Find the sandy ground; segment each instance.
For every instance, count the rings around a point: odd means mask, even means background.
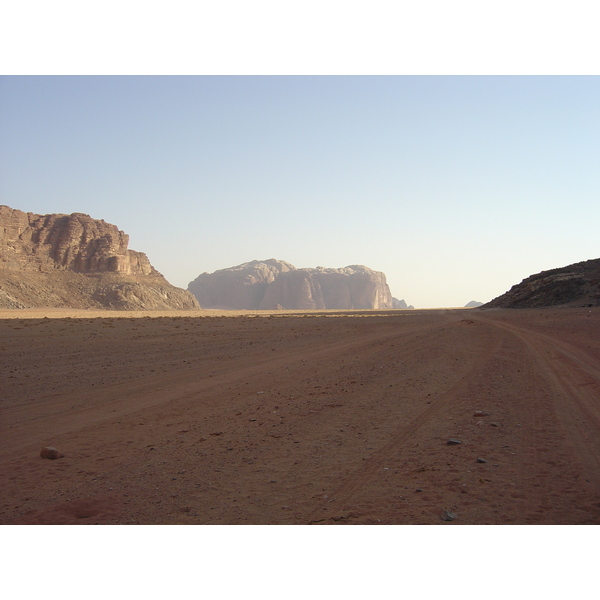
[[[3,311],[0,315],[1,399],[0,524],[441,524],[595,524],[600,522],[600,308],[527,310],[416,310],[346,314],[242,313],[224,316],[217,312],[145,314],[90,311]],[[41,459],[39,450],[48,444],[66,455],[58,460]]]

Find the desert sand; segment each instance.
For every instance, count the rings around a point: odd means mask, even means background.
[[[28,310],[0,311],[1,397],[0,524],[438,524],[596,524],[600,522],[600,308],[504,310],[414,310],[307,313],[220,313],[213,311],[134,313],[89,311]],[[39,457],[42,446],[54,446],[64,457],[53,461]]]

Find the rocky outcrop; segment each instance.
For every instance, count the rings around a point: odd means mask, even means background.
[[[298,269],[284,261],[270,259],[263,261],[253,261],[230,268],[202,274],[189,284],[188,290],[193,293],[204,308],[271,310],[280,308],[301,310],[322,309],[392,309],[392,297],[384,274],[360,265],[354,265],[338,269],[320,267],[308,269]]]
[[[553,306],[600,306],[600,259],[594,259],[547,271],[533,275],[525,279],[519,284],[515,285],[506,293],[485,304],[480,308],[533,308]]]
[[[186,291],[173,286],[153,268],[145,254],[128,249],[129,236],[115,226],[81,213],[39,215],[18,210],[2,205],[0,209],[0,308],[62,307],[69,308],[104,308],[128,310],[144,309],[148,310],[197,309],[199,305],[194,297]]]
[[[3,205],[0,210],[0,265],[3,269],[23,271],[50,272],[57,270],[64,270],[82,273],[115,272],[131,275],[157,275],[145,254],[127,249],[129,236],[115,226],[102,220],[94,220],[90,216],[80,213],[68,215],[57,214],[39,215],[10,208]]]

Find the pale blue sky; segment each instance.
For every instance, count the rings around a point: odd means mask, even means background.
[[[130,235],[130,248],[144,252],[171,283],[184,287],[199,274],[257,259],[278,258],[300,267],[363,265],[385,272],[393,295],[419,307],[462,306],[471,300],[488,301],[532,273],[600,256],[600,77],[351,76],[25,77],[0,78],[0,203],[34,213],[83,212],[115,224]]]

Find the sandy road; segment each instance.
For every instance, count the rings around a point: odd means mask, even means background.
[[[559,417],[570,442],[575,448],[579,458],[586,468],[587,476],[600,498],[600,365],[594,357],[555,336],[540,333],[519,325],[503,323],[497,325],[512,333],[524,342],[535,364],[535,368],[546,380],[550,385],[554,402],[554,410]]]
[[[600,517],[600,311],[572,309],[560,311],[395,311],[391,314],[242,316],[201,318],[191,316],[150,318],[9,319],[0,321],[2,394],[1,417],[2,448],[0,522],[62,523],[305,524],[410,524],[599,523]],[[39,448],[45,444],[57,446],[66,456],[54,462],[39,458]],[[458,517],[447,523],[441,517],[448,509]],[[463,443],[449,447],[447,439],[457,438]]]
[[[73,393],[57,393],[36,400],[34,412],[29,404],[20,402],[20,397],[7,395],[4,399],[5,405],[2,411],[2,426],[11,429],[11,448],[0,448],[0,456],[20,450],[20,444],[26,445],[34,430],[40,433],[47,429],[50,420],[53,435],[59,435],[84,426],[90,426],[107,418],[115,418],[134,413],[179,399],[188,399],[198,394],[210,392],[214,388],[221,388],[256,377],[262,377],[265,372],[285,369],[308,358],[313,362],[326,360],[330,356],[335,357],[349,352],[364,353],[371,347],[376,347],[391,335],[387,330],[371,331],[367,329],[354,336],[321,340],[317,345],[310,338],[273,355],[275,349],[257,356],[241,356],[232,364],[228,355],[211,367],[209,377],[199,375],[196,369],[183,372],[178,370],[157,375],[147,375],[124,383],[104,385],[99,389],[78,391],[81,404],[74,412]],[[439,325],[408,327],[402,332],[406,335],[416,331],[422,333]],[[52,349],[43,356],[51,361],[44,374],[44,379],[51,377]],[[40,380],[42,367],[38,359],[34,368]],[[168,338],[163,337],[153,341],[165,343]],[[78,369],[75,363],[71,368]]]

